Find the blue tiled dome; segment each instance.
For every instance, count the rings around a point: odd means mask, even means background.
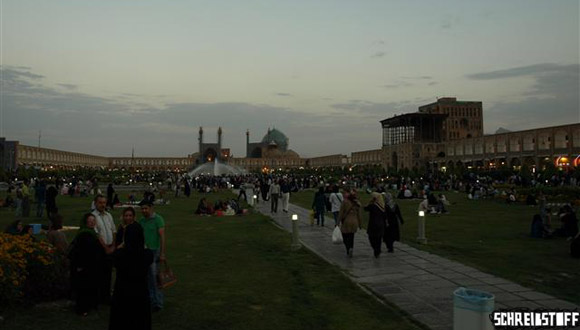
[[[286,152],[288,149],[289,140],[287,136],[285,134],[275,128],[271,130],[262,138],[262,143],[266,143],[269,145],[273,145],[273,144],[277,145],[278,149],[281,151]]]

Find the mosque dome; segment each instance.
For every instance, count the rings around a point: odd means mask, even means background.
[[[261,142],[270,145],[276,145],[280,151],[285,152],[288,150],[289,140],[287,136],[285,134],[275,128],[268,131],[268,132],[263,138]]]

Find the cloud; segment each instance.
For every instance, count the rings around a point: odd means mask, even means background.
[[[203,126],[206,133],[205,141],[217,141],[217,127],[222,126],[224,131],[224,145],[232,149],[236,156],[245,156],[245,130],[250,129],[252,142],[261,140],[268,127],[276,126],[290,138],[290,147],[303,156],[317,156],[335,153],[345,153],[379,147],[381,133],[377,118],[382,119],[383,115],[361,116],[359,112],[343,111],[339,115],[335,109],[322,113],[306,109],[299,109],[243,102],[189,103],[164,102],[160,105],[147,104],[147,99],[136,102],[130,98],[126,100],[113,97],[103,97],[45,85],[42,77],[29,70],[2,67],[2,108],[4,112],[4,127],[8,138],[18,140],[24,144],[35,145],[38,131],[42,129],[43,135],[42,145],[46,147],[106,156],[130,155],[133,145],[137,156],[184,156],[198,151],[197,132],[199,126]],[[373,131],[368,129],[368,125],[378,125]],[[363,109],[369,110],[370,103],[366,102]]]
[[[79,87],[78,86],[73,84],[69,84],[59,83],[60,84],[56,84],[59,86],[69,90],[75,90]]]
[[[278,96],[289,97],[294,96],[292,95],[293,94],[280,92],[275,94]]]
[[[433,82],[429,82],[428,85],[429,86],[433,86],[438,84],[438,82],[432,81]]]
[[[383,51],[379,51],[377,52],[372,55],[371,54],[371,58],[380,58],[385,56],[386,54],[387,53]]]
[[[413,86],[413,84],[403,81],[395,81],[394,83],[382,85],[381,87],[389,89],[391,89],[403,87],[408,87]]]
[[[551,74],[575,71],[577,76],[579,65],[577,64],[562,65],[553,63],[541,63],[539,64],[531,65],[485,72],[470,74],[466,75],[467,78],[475,80],[487,80],[509,78],[528,76],[536,76],[549,75]]]
[[[459,16],[453,15],[449,15],[445,17],[444,17],[441,22],[440,25],[441,28],[446,29],[451,29],[455,26],[461,23],[461,19]]]
[[[431,76],[403,76],[400,78],[404,79],[413,80],[430,80],[434,78]]]
[[[397,112],[402,112],[404,107],[405,112],[417,112],[417,106],[410,101],[396,102],[380,103],[376,103],[371,101],[363,100],[350,100],[346,103],[334,104],[330,106],[335,109],[352,111],[360,113],[365,114],[379,115],[386,118],[391,116]]]
[[[508,88],[511,83],[510,79],[525,77],[533,81],[529,89],[520,95],[521,100],[514,102],[500,101],[493,103],[489,109],[484,111],[486,122],[486,130],[493,131],[498,127],[503,126],[512,130],[516,130],[557,125],[580,122],[580,64],[573,64],[540,63],[531,65],[471,74],[467,75],[468,79],[479,81],[496,80],[499,86],[504,85]]]

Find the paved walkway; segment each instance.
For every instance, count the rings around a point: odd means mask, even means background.
[[[452,330],[453,318],[453,291],[460,286],[483,290],[495,294],[495,309],[512,307],[545,308],[558,308],[573,309],[579,307],[573,304],[519,285],[504,279],[480,271],[476,269],[412,247],[398,242],[395,243],[395,253],[387,254],[383,244],[384,253],[375,260],[365,231],[360,231],[355,235],[354,254],[352,258],[348,258],[343,244],[338,245],[331,243],[331,235],[334,224],[333,218],[326,218],[326,227],[310,226],[309,221],[309,210],[291,204],[289,213],[282,212],[280,202],[278,214],[271,214],[269,203],[262,202],[255,208],[260,212],[271,217],[282,227],[291,232],[290,214],[295,214],[299,216],[300,239],[302,244],[330,263],[339,266],[356,282],[365,286],[376,295],[385,299],[411,315],[417,320],[434,330]]]

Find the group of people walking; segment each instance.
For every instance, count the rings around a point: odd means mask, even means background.
[[[356,189],[345,190],[344,194],[339,192],[339,188],[336,186],[330,189],[332,191],[327,198],[324,188],[320,187],[314,198],[312,206],[317,226],[324,226],[324,214],[329,209],[333,215],[335,222],[335,226],[339,226],[341,232],[347,255],[352,257],[354,244],[354,235],[358,230],[363,228],[363,210],[369,213],[369,218],[367,228],[367,233],[370,244],[372,247],[376,258],[380,257],[382,243],[384,242],[387,248],[387,252],[394,253],[394,242],[400,240],[400,226],[404,221],[399,207],[395,202],[391,194],[387,192],[382,193],[375,192],[371,193],[371,199],[368,205],[362,206],[358,198]]]
[[[151,203],[145,199],[140,205],[142,216],[137,222],[135,208],[129,207],[122,210],[122,222],[117,228],[111,215],[106,209],[107,199],[99,194],[94,200],[96,209],[91,213],[86,213],[81,221],[79,230],[69,249],[72,288],[76,301],[76,312],[84,316],[101,304],[110,305],[111,309],[109,329],[151,329],[151,313],[163,308],[163,295],[158,285],[158,275],[161,262],[165,262],[165,223],[163,218],[155,212]],[[113,292],[111,296],[111,280],[113,266],[116,270],[116,278]]]

